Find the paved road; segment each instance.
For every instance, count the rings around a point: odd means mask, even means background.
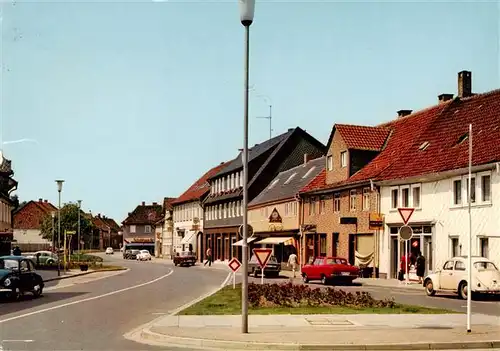
[[[43,298],[35,299],[28,297],[19,302],[4,303],[0,304],[0,339],[4,350],[131,350],[160,349],[155,347],[135,343],[122,338],[124,334],[141,325],[149,322],[218,287],[227,276],[227,272],[219,270],[209,270],[197,267],[177,268],[168,265],[149,262],[124,261],[117,255],[106,259],[120,262],[132,270],[109,278],[45,292]]]
[[[376,299],[394,298],[397,303],[447,309],[456,311],[467,312],[466,301],[460,299],[455,295],[447,294],[449,295],[438,294],[433,297],[426,296],[423,290],[393,288],[389,287],[367,286],[355,285],[353,286],[340,286],[334,287],[347,291],[355,292],[356,291],[364,291],[368,292]],[[472,301],[472,307],[473,313],[478,313],[497,316],[500,316],[500,299],[497,297],[485,298],[480,301]],[[274,278],[265,279],[265,282],[287,282],[291,279],[284,277]],[[312,287],[325,287],[319,283],[313,282],[306,284]],[[260,278],[249,277],[249,281],[260,283]],[[303,284],[300,278],[293,279],[293,283]]]

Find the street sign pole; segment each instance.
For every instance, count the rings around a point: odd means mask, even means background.
[[[409,240],[406,240],[405,243],[405,261],[406,279],[406,285],[408,285],[410,284],[409,277],[409,256]]]
[[[236,281],[236,273],[242,265],[236,257],[233,257],[228,264],[229,268],[232,270],[233,274],[233,289],[235,289]]]
[[[413,234],[413,230],[407,225],[414,211],[414,208],[398,208],[398,211],[401,217],[404,224],[400,229],[399,234],[400,238],[404,240],[404,255],[405,253],[404,259],[405,265],[406,281],[406,285],[410,285],[409,274],[409,255],[410,247],[409,249],[410,241],[411,237],[412,239]]]
[[[236,281],[236,274],[237,273],[233,272],[233,289],[235,289]]]
[[[469,161],[468,184],[468,207],[469,225],[468,248],[468,260],[467,293],[467,333],[471,332],[471,306],[472,268],[472,226],[471,203],[471,188],[472,154],[472,124],[469,124]]]
[[[264,270],[270,258],[272,251],[272,249],[264,248],[254,248],[253,251],[261,268],[261,283],[263,286],[264,282]]]

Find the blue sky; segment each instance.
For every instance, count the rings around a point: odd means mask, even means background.
[[[119,222],[142,201],[161,201],[163,196],[178,196],[207,170],[219,163],[235,157],[242,146],[243,84],[243,29],[239,22],[238,5],[235,1],[104,2],[19,2],[3,4],[2,49],[2,137],[5,142],[26,138],[35,139],[38,143],[3,144],[4,153],[13,163],[21,200],[47,198],[55,203],[57,198],[55,178],[64,178],[63,201],[82,199],[84,209],[112,216]],[[480,92],[499,88],[500,7],[497,2],[400,2],[393,2],[257,1],[254,23],[251,28],[251,62],[250,145],[268,139],[268,121],[255,118],[269,113],[264,95],[272,100],[274,136],[298,125],[326,143],[333,123],[375,124],[392,119],[400,109],[420,109],[436,103],[439,93],[457,93],[457,72],[465,69],[473,72],[473,91]]]

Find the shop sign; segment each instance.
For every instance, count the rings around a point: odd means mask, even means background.
[[[370,213],[369,220],[369,229],[371,230],[375,230],[382,229],[384,224],[384,217],[382,214],[376,213]]]
[[[154,243],[154,238],[145,238],[135,237],[131,239],[130,242],[137,243]]]

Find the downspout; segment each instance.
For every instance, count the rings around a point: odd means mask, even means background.
[[[299,233],[300,243],[299,266],[303,265],[305,261],[305,239],[303,231],[303,227],[302,225],[304,216],[303,213],[303,208],[302,199],[299,193],[298,195],[297,193],[296,198],[299,207],[298,212],[298,219]]]
[[[378,228],[375,232],[374,244],[373,263],[373,278],[377,278],[377,269],[379,266],[379,252],[380,228]],[[375,187],[373,180],[370,180],[371,189],[372,191],[376,191],[377,199],[377,213],[380,217],[381,213],[381,197],[380,188],[379,186],[377,190]]]

